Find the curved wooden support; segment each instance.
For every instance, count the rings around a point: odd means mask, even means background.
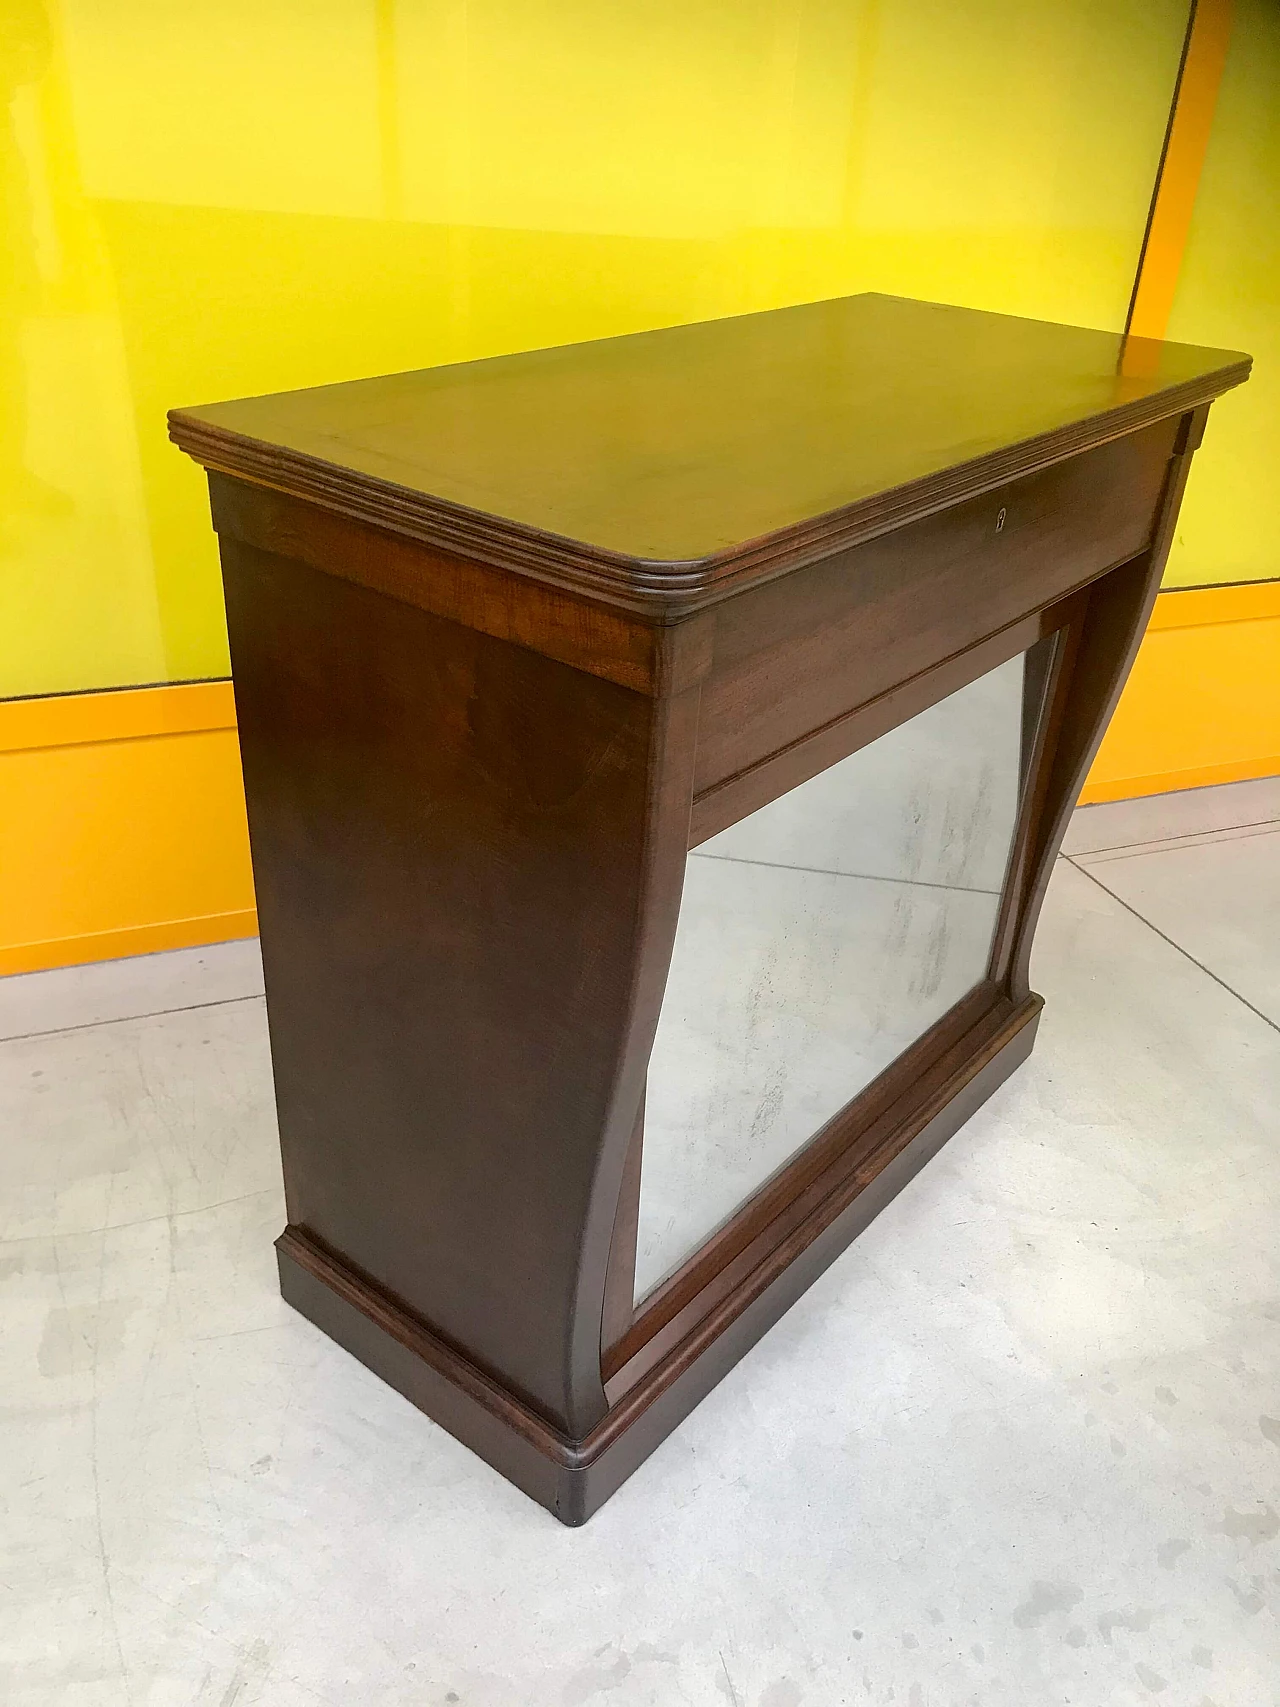
[[[574,1390],[590,1398],[577,1415],[590,1420],[575,1432],[582,1435],[604,1417],[602,1353],[611,1336],[622,1333],[630,1319],[634,1270],[634,1219],[637,1202],[646,1075],[671,960],[680,907],[688,845],[701,684],[710,660],[710,626],[702,617],[660,632],[644,779],[646,806],[641,836],[630,944],[631,988],[619,1041],[613,1089],[601,1135],[597,1176],[583,1228],[582,1254],[569,1360]],[[620,1221],[628,1222],[632,1238],[614,1243]]]
[[[222,545],[267,985],[291,1233],[427,1328],[570,1440],[584,1436],[605,1414],[599,1341],[611,1232],[675,930],[687,841],[698,696],[695,624],[661,632],[653,672],[663,694],[641,692],[374,592],[224,533]],[[309,527],[313,553],[325,546],[324,528],[281,499],[277,517],[293,543]]]
[[[1034,935],[1055,860],[1084,783],[1136,657],[1158,593],[1192,459],[1202,439],[1209,405],[1186,412],[1179,423],[1148,549],[1091,585],[1082,613],[1061,633],[1059,657],[1047,683],[1044,709],[1045,745],[1052,756],[1044,771],[1035,818],[1025,898],[1018,909],[1009,975],[1010,989],[1015,1001],[1029,993],[1029,964]]]

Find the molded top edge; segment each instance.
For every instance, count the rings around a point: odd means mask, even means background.
[[[1249,356],[883,296],[863,295],[569,346],[170,412],[170,437],[204,466],[271,487],[450,551],[617,596],[684,602],[701,592],[822,555],[1208,401],[1248,377]]]

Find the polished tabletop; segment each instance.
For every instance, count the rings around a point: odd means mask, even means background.
[[[994,459],[1009,477],[1201,402],[1248,376],[1247,356],[896,298],[867,294],[685,326],[172,412],[172,435],[203,462],[344,506],[352,494],[397,516],[455,511],[499,536],[526,533],[572,541],[591,551],[656,565],[698,563],[905,489],[926,491],[950,470],[981,469]]]

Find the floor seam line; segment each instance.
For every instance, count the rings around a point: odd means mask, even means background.
[[[1091,881],[1126,911],[1144,925],[1255,1015],[1280,1035],[1280,1025],[1232,987],[1222,978],[1139,912],[1086,868],[1078,864],[1075,856],[1061,855],[1068,864]]]
[[[1243,840],[1259,839],[1280,833],[1280,821],[1256,826],[1243,826],[1229,830],[1147,843],[1127,844],[1113,849],[1079,850],[1063,857],[1109,863],[1129,858],[1142,858],[1166,852],[1187,851],[1201,847],[1217,847]]]
[[[251,1192],[213,1203],[186,1210],[165,1212],[124,1223],[114,1223],[102,1227],[41,1234],[20,1235],[8,1238],[0,1237],[0,1248],[28,1243],[41,1243],[56,1240],[101,1237],[115,1232],[152,1224],[159,1221],[170,1221],[210,1212],[269,1194],[282,1195],[279,1187],[263,1187]]]
[[[80,1024],[49,1028],[25,1033],[11,1034],[0,1037],[0,1047],[7,1043],[63,1035],[82,1030],[95,1029],[155,1017],[162,1017],[167,1014],[206,1010],[211,1008],[265,999],[262,991],[253,994],[148,1011],[144,1013],[118,1016],[114,1018],[84,1022]]]
[[[1000,895],[1000,890],[953,884],[934,883],[924,880],[836,870],[831,868],[817,868],[722,854],[705,853],[699,848],[689,850],[689,857],[700,857],[719,862],[744,864],[757,867],[786,871],[799,871],[811,874],[853,878],[862,881],[870,881],[954,892],[988,895]]]
[[[1275,828],[1280,829],[1280,817],[1238,825],[1224,826],[1218,829],[1183,832],[1173,836],[1151,838],[1133,843],[1114,844],[1108,847],[1086,850],[1078,850],[1072,854],[1063,854],[1068,858],[1082,857],[1087,854],[1114,852],[1129,848],[1151,848],[1158,845],[1173,844],[1200,836],[1208,837],[1229,835],[1238,830],[1258,828],[1262,829]]]

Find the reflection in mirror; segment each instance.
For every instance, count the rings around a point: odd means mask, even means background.
[[[639,1300],[693,1252],[828,1121],[985,976],[1018,811],[1023,732],[1024,657],[1019,655],[689,853],[673,957],[649,1070],[643,1137],[635,1295]]]

